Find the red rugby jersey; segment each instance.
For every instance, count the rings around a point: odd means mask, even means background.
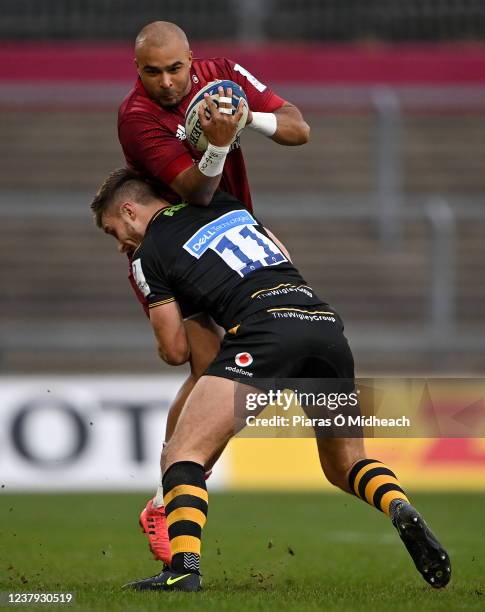
[[[170,184],[178,174],[190,167],[201,158],[202,154],[191,147],[185,139],[185,115],[189,102],[196,93],[208,83],[217,79],[229,79],[239,84],[245,91],[250,109],[259,112],[272,112],[283,105],[284,101],[241,66],[225,58],[193,59],[190,75],[192,86],[186,97],[176,107],[162,107],[150,98],[139,79],[132,90],[121,104],[118,116],[118,135],[128,166],[136,171],[157,178],[161,186],[161,195],[170,202],[175,203],[180,200],[180,196],[170,188]],[[252,211],[252,201],[243,157],[238,141],[227,156],[220,184],[220,188],[237,197]]]

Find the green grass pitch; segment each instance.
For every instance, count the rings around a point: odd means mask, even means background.
[[[157,573],[159,566],[151,557],[137,523],[138,512],[148,496],[141,494],[57,494],[15,495],[2,491],[0,498],[0,590],[30,592],[75,591],[77,604],[67,607],[83,610],[153,610],[262,611],[283,610],[378,611],[485,610],[485,555],[484,494],[417,494],[412,498],[449,551],[453,564],[453,578],[448,588],[441,591],[432,590],[419,576],[391,524],[382,514],[345,494],[292,493],[215,493],[210,496],[209,519],[204,535],[203,558],[204,591],[199,593],[138,593],[121,591],[120,586],[127,581]]]

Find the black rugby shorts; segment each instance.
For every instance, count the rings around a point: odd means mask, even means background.
[[[298,378],[321,378],[354,380],[354,362],[351,350],[344,334],[343,322],[334,309],[327,304],[305,307],[292,305],[267,308],[250,315],[239,324],[225,334],[219,353],[204,374],[251,383],[251,379]]]

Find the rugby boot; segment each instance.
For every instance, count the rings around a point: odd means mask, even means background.
[[[437,589],[445,587],[451,579],[451,564],[448,554],[431,531],[422,517],[412,505],[403,500],[395,500],[391,505],[391,518],[392,522],[418,570],[428,584]]]
[[[150,549],[155,559],[161,561],[166,565],[170,565],[171,559],[171,552],[164,506],[156,507],[153,504],[153,499],[150,499],[145,507],[142,511],[139,518],[139,523],[143,531],[147,536]]]
[[[123,585],[122,589],[131,589],[139,591],[161,591],[182,591],[191,592],[200,590],[202,585],[202,579],[199,573],[185,573],[175,572],[169,569],[165,569],[161,573],[141,580],[133,581]]]

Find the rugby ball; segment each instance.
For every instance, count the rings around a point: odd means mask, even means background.
[[[188,106],[185,117],[185,130],[187,140],[192,147],[199,151],[205,151],[209,143],[202,129],[198,113],[199,108],[202,104],[206,109],[206,105],[203,94],[208,93],[218,107],[219,98],[218,87],[222,86],[225,92],[229,86],[232,90],[232,114],[235,113],[241,97],[244,102],[243,113],[239,122],[237,131],[234,140],[238,137],[246,124],[248,113],[248,106],[246,94],[242,88],[235,82],[228,80],[217,80],[207,84],[206,86],[199,90],[191,100]],[[205,112],[209,113],[208,108]]]

